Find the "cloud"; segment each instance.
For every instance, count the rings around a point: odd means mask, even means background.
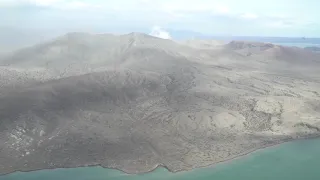
[[[162,28],[158,26],[154,26],[149,34],[149,35],[164,39],[171,39],[171,37],[170,33],[166,31]]]
[[[95,8],[99,8],[100,6],[99,4],[95,3],[90,3],[84,2],[80,0],[71,1],[63,0],[0,0],[0,7],[15,7],[28,5],[29,6],[45,7],[49,8],[58,9],[68,10],[77,9],[84,9],[88,8],[90,9]]]
[[[0,6],[12,6],[31,5],[61,9],[68,9],[91,8],[100,8],[103,10],[115,10],[120,12],[131,11],[153,11],[166,13],[167,12],[179,14],[188,13],[192,13],[209,12],[219,14],[226,14],[230,12],[230,9],[227,5],[223,4],[221,0],[213,0],[215,1],[204,0],[200,1],[196,0],[187,0],[189,1],[181,0],[124,0],[119,0],[115,1],[111,0],[98,0],[94,1],[80,0],[0,0]]]
[[[62,2],[62,0],[0,0],[0,6],[9,7],[19,6],[24,5],[28,5],[45,6],[49,6],[55,4],[59,2]]]
[[[0,0],[0,7],[7,7],[19,5],[20,1],[18,0]]]
[[[265,26],[269,28],[286,28],[291,27],[291,24],[287,24],[284,22],[280,20],[278,21],[277,21],[265,23]]]
[[[116,0],[14,0],[0,0],[0,26],[39,26],[44,24],[59,28],[67,26],[79,26],[95,28],[98,25],[100,29],[115,28],[120,28],[129,30],[136,29],[143,29],[146,31],[155,24],[160,24],[165,27],[172,29],[187,30],[205,33],[220,33],[235,34],[252,33],[260,34],[262,31],[268,33],[270,29],[282,33],[287,31],[286,27],[292,27],[292,29],[306,29],[308,28],[319,29],[318,20],[318,10],[316,4],[306,3],[301,0],[295,0],[296,4],[288,0],[277,1],[271,0],[258,3],[254,0],[244,0],[240,3],[236,0]],[[162,32],[162,28],[157,27],[152,31],[158,36],[169,38],[170,34]],[[302,12],[297,15],[297,11]],[[10,17],[12,20],[5,17]]]
[[[241,18],[246,19],[256,19],[260,17],[256,14],[252,13],[244,13],[240,15]]]
[[[33,4],[40,6],[51,6],[59,3],[63,3],[63,2],[62,0],[23,0],[30,3]],[[22,0],[20,0],[22,1],[24,1]]]
[[[231,12],[230,8],[228,6],[222,5],[216,5],[213,10],[214,10],[214,13],[219,14],[230,14]]]
[[[278,29],[284,28],[288,28],[292,29],[296,28],[301,29],[305,28],[311,25],[311,26],[315,24],[316,21],[310,21],[310,20],[299,17],[290,16],[286,16],[282,15],[283,16],[277,15],[272,15],[264,18],[262,23],[264,23],[264,26],[268,28],[280,28]]]
[[[84,9],[88,10],[93,9],[98,9],[102,7],[100,6],[95,4],[80,2],[75,1],[73,2],[63,3],[58,6],[56,6],[58,7],[56,8],[69,10],[74,9]]]
[[[185,2],[187,1],[181,1],[176,0],[172,1],[164,1],[164,3],[160,3],[158,7],[161,9],[169,11],[184,12],[209,12],[209,11],[213,12],[224,13],[229,12],[229,8],[225,5],[218,3],[200,3],[197,1],[191,1]]]

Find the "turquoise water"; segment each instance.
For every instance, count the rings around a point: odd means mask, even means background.
[[[311,139],[309,140],[303,140],[286,143],[281,145],[254,152],[251,154],[227,163],[223,163],[213,167],[201,168],[186,172],[172,173],[163,168],[159,168],[151,173],[136,175],[128,175],[117,170],[105,169],[98,167],[92,167],[68,169],[45,170],[23,173],[19,172],[3,176],[0,176],[0,180],[84,180],[140,180],[209,180],[320,180],[320,139]]]

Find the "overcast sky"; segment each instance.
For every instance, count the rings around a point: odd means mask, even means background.
[[[0,0],[0,27],[10,27],[44,29],[65,29],[87,31],[109,31],[113,32],[150,31],[161,28],[168,29],[194,31],[212,35],[240,35],[263,36],[293,36],[320,37],[320,0],[266,0],[262,1],[258,0]]]

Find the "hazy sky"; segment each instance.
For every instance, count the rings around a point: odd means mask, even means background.
[[[187,30],[216,35],[289,36],[307,36],[320,37],[320,0],[204,0],[0,0],[0,27],[11,27],[43,29],[64,29],[88,31],[118,31],[122,32],[137,31],[149,31],[160,28],[180,30]]]

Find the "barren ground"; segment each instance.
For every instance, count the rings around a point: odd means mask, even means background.
[[[212,41],[177,42],[155,38],[144,34],[134,33],[118,36],[106,34],[96,35],[81,33],[70,33],[56,39],[3,56],[0,61],[0,174],[49,168],[75,167],[93,165],[119,169],[129,173],[134,173],[150,171],[161,164],[172,171],[186,170],[219,162],[259,148],[296,138],[320,134],[320,54],[298,48],[283,47],[265,43],[234,41],[225,45]]]

